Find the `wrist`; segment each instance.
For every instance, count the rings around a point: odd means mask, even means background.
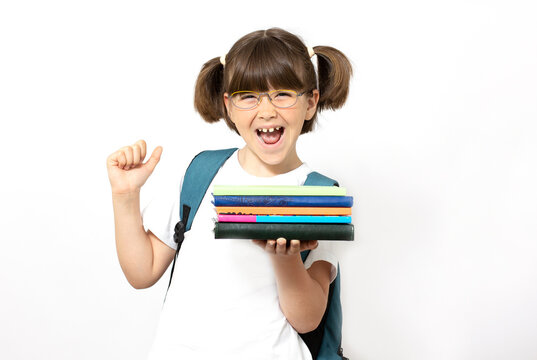
[[[126,198],[124,199],[138,197],[140,194],[140,190],[139,188],[137,189],[125,191],[116,191],[112,190],[112,197],[115,198],[119,199]]]
[[[134,203],[138,203],[140,200],[140,192],[138,189],[137,191],[123,192],[112,192],[112,200],[114,204]]]
[[[301,265],[302,261],[300,253],[296,254],[290,254],[292,255],[286,254],[270,253],[269,255],[271,259],[272,262],[276,265],[293,265],[299,263]]]

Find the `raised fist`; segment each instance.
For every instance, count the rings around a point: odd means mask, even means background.
[[[158,146],[154,150],[147,162],[143,163],[146,155],[146,141],[140,140],[132,145],[123,147],[110,155],[107,159],[107,170],[112,189],[112,194],[126,194],[139,191],[154,170],[160,159],[162,152],[162,147]]]

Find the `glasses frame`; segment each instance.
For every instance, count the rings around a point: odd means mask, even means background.
[[[277,108],[283,108],[281,109],[289,108],[293,106],[298,102],[298,98],[303,95],[307,93],[307,90],[300,93],[294,90],[288,89],[278,89],[268,92],[259,92],[247,90],[233,92],[230,96],[230,100],[233,105],[237,108],[243,110],[250,110],[256,108],[261,102],[262,96],[266,95],[269,100],[271,104]],[[293,104],[285,107],[279,106],[273,103],[272,99],[270,95],[277,92],[294,92],[297,96]],[[258,99],[256,104],[251,107],[241,107],[235,104],[233,100],[233,96],[241,93],[252,93],[258,95]]]

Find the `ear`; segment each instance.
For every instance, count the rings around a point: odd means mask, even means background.
[[[226,91],[223,96],[224,98],[224,102],[226,109],[227,114],[230,119],[231,119],[230,108],[231,105],[230,102],[229,94]]]
[[[307,107],[305,120],[308,121],[312,119],[316,111],[320,95],[318,89],[315,89],[312,91],[313,95],[307,97]]]

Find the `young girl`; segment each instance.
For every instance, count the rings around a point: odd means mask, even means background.
[[[171,286],[165,302],[150,359],[312,359],[310,352],[299,334],[314,330],[320,322],[326,307],[329,284],[337,276],[337,259],[328,242],[292,240],[287,248],[285,238],[264,241],[224,240],[214,238],[214,208],[211,202],[211,190],[208,190],[180,249]],[[311,170],[298,156],[295,145],[300,134],[312,131],[318,110],[341,108],[346,99],[352,70],[349,61],[340,51],[328,46],[306,47],[298,37],[280,28],[252,32],[238,40],[226,55],[212,59],[203,66],[196,83],[195,106],[205,121],[214,122],[224,119],[229,127],[241,136],[246,144],[228,159],[217,173],[209,189],[215,185],[302,185]],[[168,205],[153,201],[140,215],[139,191],[161,158],[162,148],[158,146],[145,164],[146,143],[142,140],[122,148],[107,157],[107,167],[112,189],[117,251],[122,270],[130,284],[137,289],[150,287],[158,281],[173,260],[177,244],[173,241],[174,228],[179,219],[179,195],[170,195]],[[301,262],[300,251],[312,249],[305,263]],[[311,58],[315,54],[318,62],[318,77]]]

